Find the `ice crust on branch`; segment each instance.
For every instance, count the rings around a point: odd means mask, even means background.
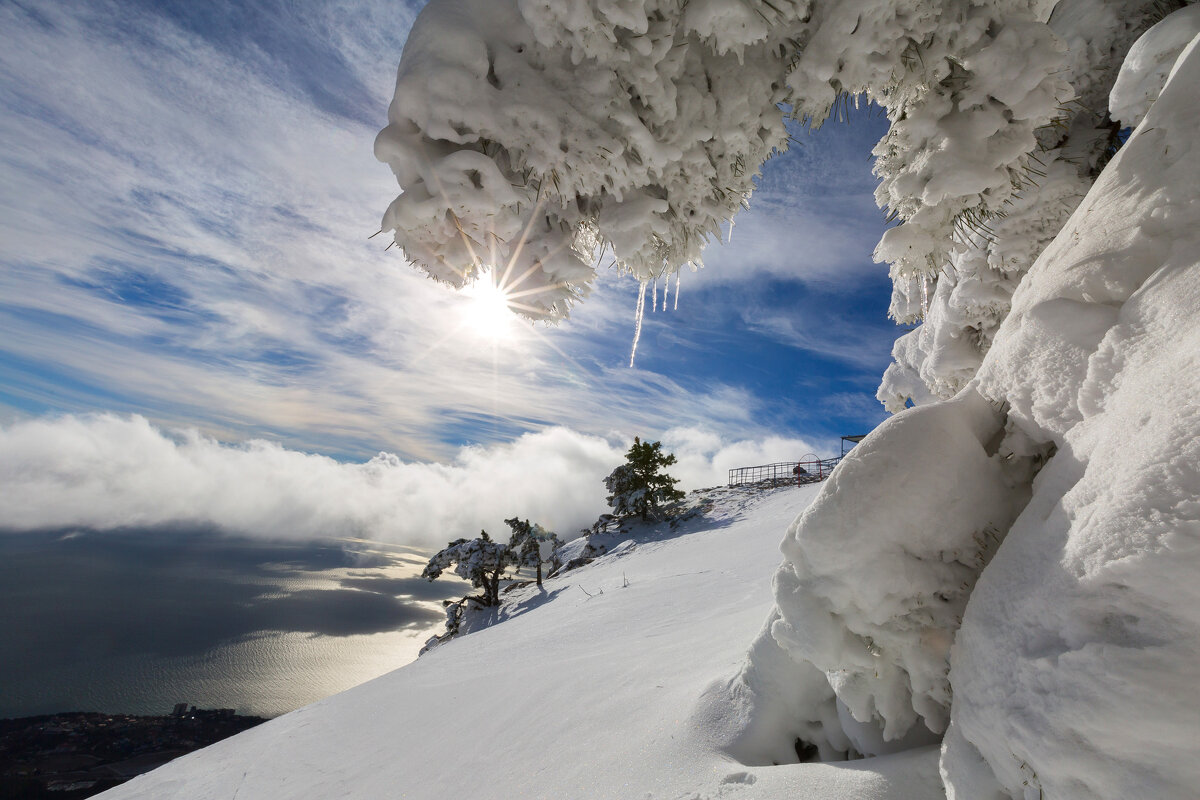
[[[681,28],[678,3],[557,3],[504,0],[447,0],[427,5],[415,25],[402,58],[387,127],[377,137],[376,155],[390,164],[403,190],[382,221],[409,258],[435,278],[460,286],[484,263],[497,265],[519,311],[533,318],[560,319],[586,290],[602,250],[609,248],[620,267],[646,282],[700,260],[703,243],[747,201],[758,166],[787,139],[781,115],[783,59],[776,51],[742,62],[735,53],[717,51]]]
[[[646,282],[699,263],[703,246],[748,200],[762,162],[787,144],[780,104],[818,124],[847,97],[860,95],[887,108],[893,127],[878,148],[879,199],[906,221],[881,241],[878,256],[891,262],[898,293],[893,315],[912,320],[920,311],[906,287],[939,269],[962,216],[985,217],[1011,200],[1036,141],[1036,131],[1054,119],[1072,91],[1061,76],[1063,49],[1045,21],[1046,3],[900,2],[715,2],[572,0],[435,0],[421,14],[403,53],[388,125],[377,137],[376,155],[390,164],[403,191],[385,214],[383,224],[412,261],[438,279],[460,287],[485,263],[501,267],[528,317],[558,320],[587,290],[599,254],[608,248],[619,268]],[[1020,62],[1019,75],[997,66]]]
[[[1119,127],[1107,114],[1108,96],[1122,58],[1136,37],[1162,14],[1163,3],[1115,0],[1063,0],[1054,5],[1047,24],[1066,49],[1057,77],[1071,85],[1070,102],[1060,102],[1051,122],[1032,131],[1036,144],[1019,167],[1011,172],[1012,192],[957,215],[943,258],[922,274],[914,269],[907,279],[894,261],[892,316],[902,323],[923,323],[896,343],[891,364],[884,376],[876,396],[890,412],[900,411],[909,400],[916,404],[952,397],[974,376],[1010,306],[1012,293],[1037,256],[1055,236],[1080,201],[1116,145]],[[1014,56],[1017,61],[993,60],[990,76],[1024,75],[1026,56]],[[887,233],[884,238],[915,236],[908,223]]]

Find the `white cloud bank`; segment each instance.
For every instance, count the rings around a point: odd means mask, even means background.
[[[193,430],[165,431],[141,417],[105,414],[24,420],[0,427],[0,527],[13,530],[81,526],[101,529],[183,523],[213,525],[227,532],[273,538],[354,536],[431,546],[485,529],[497,535],[506,532],[502,520],[513,515],[528,517],[569,537],[607,509],[602,478],[623,460],[628,444],[557,427],[526,434],[505,444],[462,448],[449,463],[407,462],[385,452],[364,463],[342,463],[328,457],[295,451],[261,439],[228,445]],[[722,484],[730,467],[797,459],[812,448],[803,441],[778,438],[725,443],[715,433],[693,428],[676,428],[663,435],[664,448],[675,452],[680,461],[671,471],[686,489]]]

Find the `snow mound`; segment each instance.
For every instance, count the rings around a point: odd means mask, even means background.
[[[566,798],[759,798],[765,796],[807,796],[838,800],[931,800],[942,797],[935,748],[860,762],[749,767],[723,753],[695,706],[712,676],[732,672],[772,602],[768,576],[778,561],[779,532],[813,499],[815,487],[789,487],[763,493],[735,489],[710,492],[706,513],[672,530],[668,524],[633,532],[632,545],[544,583],[544,594],[530,586],[507,595],[505,621],[448,642],[406,667],[176,761],[105,794],[104,798],[215,800],[327,800],[331,798]]]
[[[1190,5],[1169,15],[1140,37],[1130,49],[1111,92],[1109,103],[1111,117],[1130,127],[1135,127],[1141,122],[1151,105],[1159,96],[1175,63],[1183,50],[1200,31],[1200,5]]]

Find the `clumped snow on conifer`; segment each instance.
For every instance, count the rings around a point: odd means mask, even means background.
[[[1022,2],[981,5],[964,0],[937,2],[740,2],[653,0],[560,3],[523,0],[441,0],[421,14],[405,47],[387,127],[377,138],[376,155],[391,166],[403,191],[387,211],[382,224],[413,261],[436,278],[460,286],[486,264],[501,265],[527,316],[558,319],[587,291],[596,257],[608,248],[620,267],[649,282],[700,262],[702,246],[748,201],[761,163],[787,142],[780,104],[817,123],[838,112],[839,98],[860,93],[887,108],[893,127],[877,148],[878,198],[907,223],[885,235],[878,257],[891,262],[897,290],[893,313],[901,320],[920,318],[926,287],[945,262],[956,229],[1001,210],[1018,195],[1042,128],[1060,116],[1059,106],[1071,99],[1062,47],[1038,7]]]

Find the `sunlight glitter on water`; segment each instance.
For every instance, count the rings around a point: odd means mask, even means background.
[[[61,531],[34,535],[4,534],[0,539],[0,635],[12,646],[0,665],[0,717],[78,710],[162,714],[181,701],[201,707],[230,707],[249,715],[276,716],[371,679],[410,662],[442,618],[440,599],[462,593],[462,584],[422,581],[418,574],[426,558],[415,550],[364,542],[276,543],[231,539],[197,531],[96,533],[67,537]]]

